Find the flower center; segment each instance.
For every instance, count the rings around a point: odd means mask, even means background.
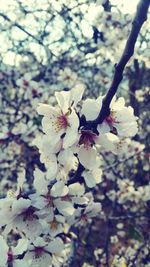
[[[27,80],[23,80],[23,85],[27,87],[29,86],[29,82]]]
[[[86,148],[87,147],[91,146],[94,142],[97,136],[96,135],[96,134],[89,130],[83,130],[82,129],[80,138],[79,143],[79,145],[83,144]]]
[[[87,222],[88,220],[88,218],[86,214],[82,214],[80,218],[82,220],[80,221]]]
[[[7,263],[9,264],[13,262],[13,255],[11,251],[10,252],[9,251],[7,255],[8,255]]]
[[[46,195],[48,196],[45,196],[45,200],[47,208],[48,206],[52,207],[53,205],[53,199],[50,195]]]
[[[109,114],[109,116],[105,118],[105,120],[108,124],[112,125],[114,123],[114,119],[111,114],[110,116]]]
[[[71,201],[71,199],[69,195],[67,195],[60,198],[62,199],[60,200],[65,201]]]
[[[23,221],[29,220],[27,221],[34,221],[32,220],[37,219],[37,216],[34,214],[35,210],[33,207],[29,207],[28,209],[21,213],[21,214],[23,217]]]
[[[61,128],[65,128],[66,129],[68,125],[68,123],[67,116],[63,114],[61,115],[57,118],[57,122],[60,127]]]
[[[35,255],[35,258],[37,258],[41,257],[44,251],[44,248],[42,247],[35,247],[34,251]]]
[[[54,217],[54,219],[51,223],[50,221],[50,229],[55,231],[55,229],[56,231],[58,227],[58,223]]]

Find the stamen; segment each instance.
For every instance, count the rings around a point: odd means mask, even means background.
[[[113,117],[111,116],[113,115],[109,115],[109,116],[105,118],[105,121],[109,124],[111,125],[115,122]]]
[[[60,130],[65,129],[69,126],[68,119],[67,120],[67,115],[62,114],[57,117],[51,117],[51,123],[54,128],[54,129],[57,134]]]
[[[96,135],[96,134],[89,130],[83,130],[82,129],[80,138],[79,143],[79,145],[83,144],[86,148],[87,146],[87,148],[93,144],[97,136]]]
[[[34,207],[30,207],[23,212],[21,214],[23,217],[23,221],[27,221],[25,220],[30,221],[34,221],[32,220],[37,219],[37,215],[35,213],[34,215],[35,209]]]
[[[7,263],[9,264],[13,262],[13,255],[11,251],[8,252],[8,256]]]
[[[68,121],[66,116],[62,114],[62,115],[58,117],[58,123],[61,128],[67,128],[68,124]]]
[[[43,255],[44,249],[43,247],[35,247],[34,251],[35,255],[35,258],[37,258],[41,257],[42,253]]]

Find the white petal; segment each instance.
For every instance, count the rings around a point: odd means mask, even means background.
[[[7,257],[8,249],[9,249],[6,242],[2,236],[0,236],[0,266],[5,267],[6,267],[7,261],[8,255]]]
[[[67,149],[60,151],[59,155],[58,156],[58,160],[61,165],[65,166],[68,162],[69,164],[70,164],[70,160],[71,162],[74,157],[73,152],[69,147],[68,149]],[[69,162],[68,161],[68,157],[69,158]]]
[[[98,125],[97,129],[100,135],[101,134],[102,134],[110,132],[110,128],[108,124],[104,121],[103,123]]]
[[[63,242],[60,238],[56,238],[55,240],[50,242],[49,244],[46,248],[49,252],[53,253],[57,253],[61,252],[64,248],[64,246]]]
[[[63,113],[67,113],[68,109],[69,109],[69,105],[70,95],[71,94],[70,91],[61,91],[59,92],[55,92],[55,96],[59,106],[63,112]]]
[[[75,210],[72,203],[67,201],[55,200],[54,202],[58,210],[62,215],[67,216],[72,216]]]
[[[18,260],[14,260],[13,265],[13,267],[29,267],[29,264],[23,259],[19,260],[21,259],[16,259]]]
[[[85,86],[82,84],[77,84],[71,91],[70,104],[74,103],[73,104],[72,106],[76,106],[77,104],[82,98],[83,92],[84,94]]]
[[[47,192],[48,190],[47,185],[48,187],[48,181],[45,180],[45,176],[43,172],[42,172],[38,169],[36,168],[34,172],[34,184],[33,182],[34,187],[38,193],[43,194]]]
[[[22,198],[21,198],[18,200],[14,201],[13,205],[12,206],[12,212],[16,214],[18,214],[23,211],[27,209],[31,204],[31,200]]]
[[[81,205],[85,205],[86,204],[87,205],[89,201],[90,200],[86,197],[82,197],[84,196],[80,197],[72,197],[73,204],[74,203]]]
[[[99,167],[98,169],[94,169],[92,172],[93,176],[97,185],[98,184],[102,181],[102,171]]]
[[[17,183],[19,188],[23,188],[22,187],[26,180],[25,177],[25,169],[23,169],[23,171],[19,173],[18,172],[18,176]]]
[[[55,114],[56,112],[56,108],[53,107],[47,104],[44,104],[40,103],[37,108],[37,110],[38,114],[42,115],[47,116],[50,114]]]
[[[55,143],[58,142],[58,141],[60,137],[65,131],[65,129],[63,128],[59,128],[57,124],[58,123],[57,119],[58,120],[57,118],[52,119],[52,120],[48,117],[43,117],[42,122],[42,124],[43,132],[47,134],[52,141],[53,138]]]
[[[76,183],[69,185],[68,189],[69,187],[69,194],[75,196],[80,196],[84,194],[85,190],[84,186],[79,183]]]
[[[118,137],[118,136],[115,135],[111,133],[108,133],[100,135],[99,141],[99,145],[100,143],[106,150],[110,151],[114,150],[114,148],[120,141]]]
[[[131,122],[118,124],[114,124],[115,128],[116,127],[118,135],[124,137],[131,137],[135,135],[138,131],[138,128],[136,120],[135,122]]]
[[[56,182],[53,186],[51,190],[51,195],[54,197],[58,197],[67,195],[68,191],[69,191],[67,186],[64,185],[64,182],[60,181]]]
[[[77,131],[79,126],[79,119],[77,114],[73,108],[71,112],[69,116],[68,114],[68,122],[70,126],[71,129],[75,131]]]
[[[47,169],[47,179],[52,180],[50,179],[54,179],[58,169],[57,160],[56,156],[53,154],[52,154],[48,156],[47,156],[43,154],[41,154],[40,157],[41,163],[42,161],[45,165]]]
[[[87,121],[88,120],[92,120],[96,119],[100,111],[101,107],[101,103],[97,103],[97,101],[93,99],[86,99],[83,103],[83,104],[81,112],[82,115],[85,115]]]
[[[37,237],[34,241],[33,243],[35,247],[42,246],[40,247],[44,247],[46,244],[46,243],[42,237]]]
[[[26,251],[28,247],[28,240],[23,238],[21,238],[21,240],[20,238],[16,247],[13,247],[13,254],[15,255],[19,255]]]
[[[114,110],[118,110],[122,109],[125,105],[125,101],[123,97],[119,97],[116,101],[116,97],[112,99],[114,100],[112,101],[110,107],[112,111]]]
[[[30,252],[26,255],[25,256],[25,261],[26,259],[28,263],[29,261],[30,266],[29,264],[29,267],[40,267],[42,266],[47,267],[51,266],[51,262],[52,258],[51,257],[48,253],[44,253],[44,252],[40,255],[38,256],[40,257],[35,257],[34,254],[34,252]],[[32,258],[32,262],[31,260]]]
[[[87,186],[90,188],[92,188],[96,186],[96,182],[91,172],[83,172],[83,176]]]
[[[66,149],[70,147],[76,143],[79,137],[78,132],[73,130],[70,128],[68,128],[66,132],[66,135],[64,139],[63,140],[63,148]]]
[[[80,162],[85,168],[89,169],[93,169],[95,168],[97,153],[96,149],[91,147],[89,148],[88,149],[83,146],[82,146],[79,151],[78,153],[78,157]]]
[[[90,216],[88,217],[95,217],[99,212],[100,214],[101,208],[101,203],[91,203],[93,204],[89,204],[86,209],[86,213]]]

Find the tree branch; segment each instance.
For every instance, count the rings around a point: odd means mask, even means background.
[[[140,1],[137,7],[137,11],[133,20],[132,25],[131,31],[128,38],[122,55],[118,64],[116,64],[115,68],[115,72],[113,78],[112,83],[103,101],[102,106],[102,107],[98,116],[95,120],[86,122],[86,119],[83,123],[83,127],[84,126],[90,129],[91,128],[95,129],[97,125],[103,122],[105,118],[109,115],[110,111],[109,108],[111,101],[114,96],[123,77],[123,72],[125,67],[129,60],[132,56],[133,55],[136,41],[141,28],[144,22],[147,18],[148,9],[150,4],[150,0],[140,0]],[[84,172],[84,168],[79,162],[79,165],[76,172],[74,176],[70,181],[72,184],[75,180],[80,181],[83,170]]]
[[[126,65],[134,53],[134,50],[138,35],[143,24],[147,19],[147,15],[149,6],[150,4],[150,0],[140,0],[139,4],[138,5],[136,14],[132,23],[132,27],[122,55],[120,61],[115,66],[115,70],[112,82],[110,87],[103,101],[102,107],[98,116],[94,121],[89,122],[92,126],[96,126],[97,124],[102,123],[105,118],[109,115],[109,108],[111,101],[114,96],[123,77],[123,72]]]

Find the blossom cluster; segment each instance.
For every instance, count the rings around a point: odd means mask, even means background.
[[[28,267],[37,266],[61,266],[65,261],[67,256],[65,235],[69,230],[71,226],[81,224],[88,221],[98,214],[103,214],[102,208],[100,202],[95,202],[93,194],[89,190],[93,188],[98,184],[102,182],[102,173],[100,155],[101,147],[115,154],[124,152],[126,148],[124,140],[127,137],[131,137],[137,133],[137,118],[134,116],[132,107],[126,107],[123,97],[113,99],[110,106],[110,113],[101,124],[95,125],[88,122],[96,120],[102,107],[103,95],[95,99],[87,99],[81,102],[84,88],[81,84],[69,91],[54,92],[57,102],[54,106],[46,104],[39,104],[37,108],[38,113],[42,116],[42,125],[43,133],[34,140],[33,144],[38,147],[41,161],[45,166],[46,171],[42,172],[37,167],[34,172],[33,192],[26,192],[25,183],[25,174],[19,176],[17,186],[15,192],[8,192],[7,197],[0,200],[1,234],[0,241],[3,249],[0,261],[0,267],[6,267],[13,263],[13,267],[22,266]],[[10,241],[10,237],[13,233],[14,238]]]

